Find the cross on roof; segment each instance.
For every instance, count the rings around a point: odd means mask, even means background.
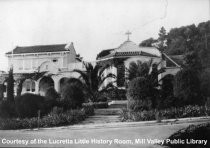
[[[128,31],[124,34],[126,34],[128,38],[127,37],[128,42],[130,40],[129,37],[132,33],[129,31]]]

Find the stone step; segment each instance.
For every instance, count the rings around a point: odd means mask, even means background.
[[[120,122],[120,117],[116,115],[112,116],[114,115],[107,115],[109,116],[105,115],[100,115],[102,116],[91,116],[81,123],[82,124],[94,124],[109,123]]]
[[[95,115],[120,115],[121,111],[121,109],[119,108],[109,108],[105,109],[95,109],[94,113],[95,111]]]

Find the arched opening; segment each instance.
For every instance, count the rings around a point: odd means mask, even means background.
[[[35,82],[34,81],[30,79],[26,79],[23,83],[22,90],[21,94],[28,93],[35,93]]]
[[[54,87],[54,82],[52,78],[51,77],[47,77],[45,76],[40,80],[39,85],[39,91],[40,95],[45,96],[46,91],[51,87],[55,88]]]
[[[60,79],[60,93],[61,93],[65,84],[68,80],[70,78],[64,77]]]
[[[22,90],[21,94],[22,92],[22,94],[27,93],[35,93],[35,82],[34,81],[30,79],[26,79],[23,83]]]

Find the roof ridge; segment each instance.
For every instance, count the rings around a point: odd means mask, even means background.
[[[63,44],[53,44],[41,45],[36,45],[28,46],[30,45],[22,46],[15,46],[18,47],[25,47],[23,48],[28,47],[32,47],[45,46],[50,46],[63,45],[67,45],[67,43]]]

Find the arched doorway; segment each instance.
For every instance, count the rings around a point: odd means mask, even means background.
[[[26,79],[23,83],[22,90],[22,94],[27,93],[35,93],[35,82],[34,81],[30,79]]]
[[[54,82],[52,78],[50,77],[45,76],[40,80],[39,85],[39,91],[40,95],[45,96],[45,94],[48,88],[49,89],[51,87],[55,88],[54,87]]]
[[[60,86],[60,93],[61,93],[65,84],[68,80],[70,78],[64,77],[60,79],[60,84],[59,82]]]

